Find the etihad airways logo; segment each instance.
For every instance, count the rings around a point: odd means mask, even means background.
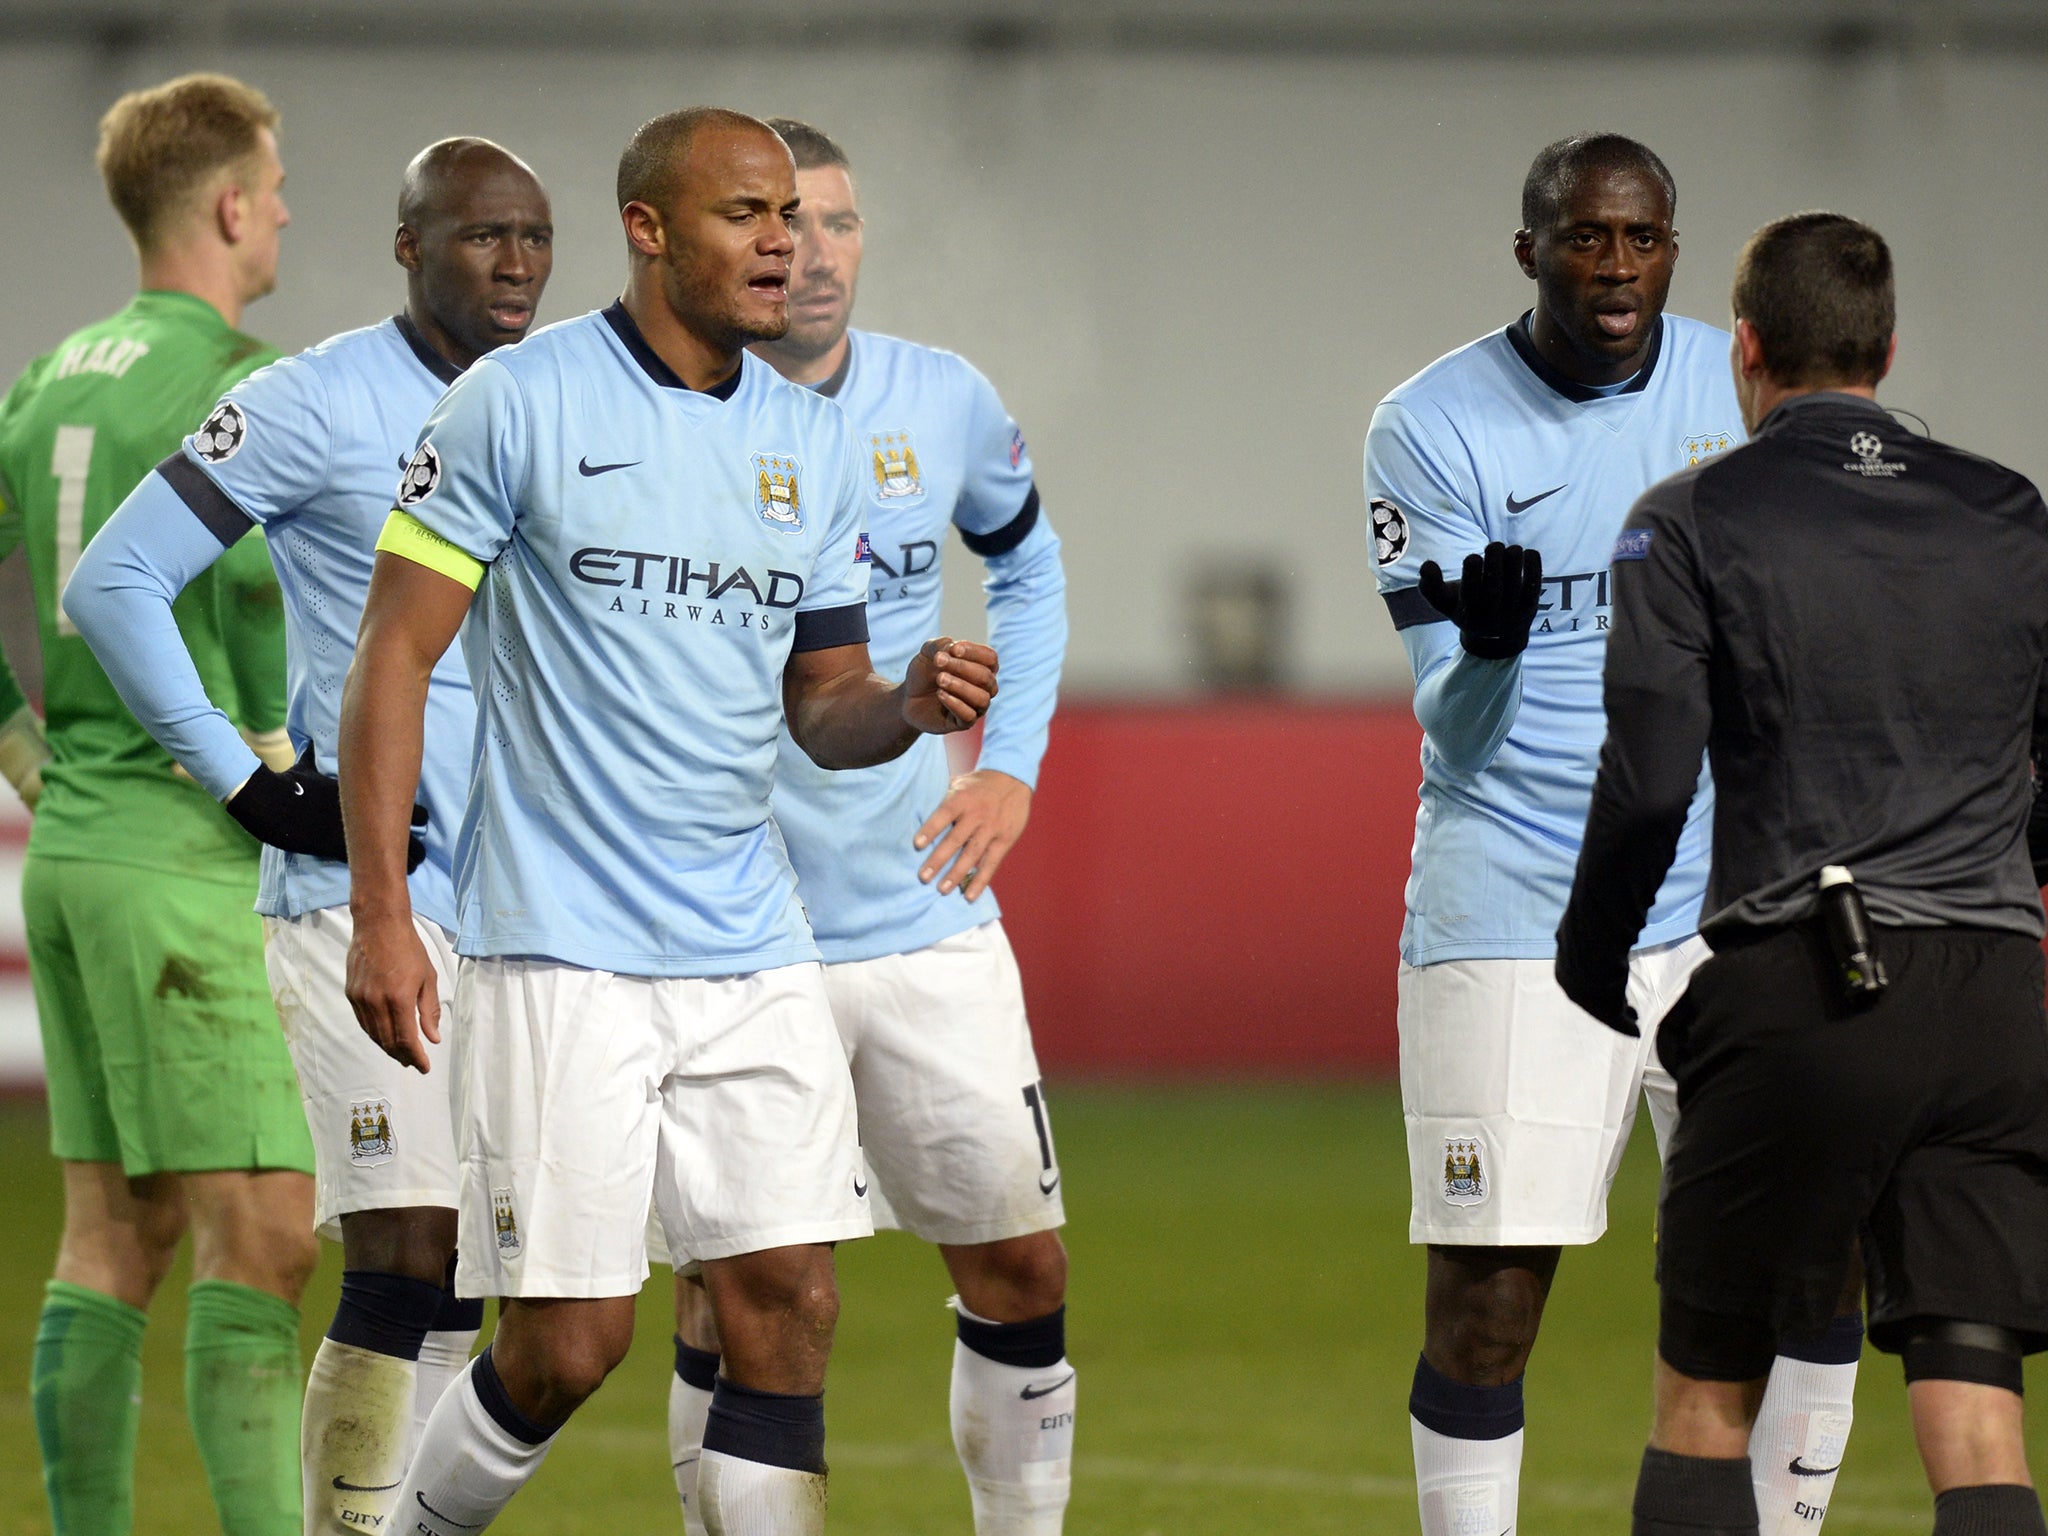
[[[572,577],[594,587],[618,589],[606,611],[673,620],[766,629],[769,616],[758,609],[793,610],[801,600],[806,584],[797,573],[772,568],[760,574],[746,567],[657,552],[586,547],[573,552],[568,563]]]

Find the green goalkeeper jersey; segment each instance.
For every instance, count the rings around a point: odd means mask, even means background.
[[[0,404],[0,557],[26,544],[42,651],[44,716],[51,753],[28,847],[33,856],[92,860],[254,884],[258,846],[205,791],[183,775],[128,711],[85,642],[62,613],[57,599],[83,548],[139,482],[203,421],[220,395],[279,352],[233,328],[209,303],[188,294],[145,290],[116,315],[83,329],[31,364]],[[285,723],[282,603],[260,534],[252,532],[176,599],[172,610],[209,697],[248,732],[271,732]],[[18,688],[0,660],[0,719],[19,704]]]

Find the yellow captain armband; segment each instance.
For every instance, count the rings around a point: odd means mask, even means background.
[[[379,551],[388,551],[450,578],[475,591],[487,567],[441,535],[427,528],[409,513],[394,508],[390,514],[375,547]]]

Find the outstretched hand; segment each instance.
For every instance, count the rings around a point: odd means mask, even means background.
[[[1466,555],[1461,580],[1454,590],[1434,560],[1421,566],[1419,588],[1425,600],[1458,627],[1464,650],[1479,658],[1499,660],[1514,657],[1525,649],[1542,594],[1542,560],[1538,551],[1496,541],[1488,544],[1483,553]]]
[[[911,662],[902,685],[902,715],[913,728],[928,734],[946,734],[969,728],[986,713],[997,691],[997,654],[991,647],[979,643],[941,638],[925,642]]]

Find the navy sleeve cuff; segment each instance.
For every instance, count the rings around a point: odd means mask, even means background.
[[[963,543],[976,555],[986,560],[1006,554],[1022,543],[1036,525],[1040,515],[1039,493],[1034,481],[1022,507],[1009,523],[988,533],[975,533],[962,528],[961,533]]]
[[[205,474],[180,452],[174,452],[157,466],[157,471],[179,496],[198,519],[226,547],[231,547],[257,524]]]
[[[1397,631],[1417,626],[1447,621],[1447,616],[1424,597],[1419,586],[1398,589],[1384,594],[1384,599]],[[1454,581],[1446,584],[1454,591],[1460,584]]]
[[[869,637],[865,601],[827,609],[800,611],[796,614],[792,650],[800,652],[866,643]]]

